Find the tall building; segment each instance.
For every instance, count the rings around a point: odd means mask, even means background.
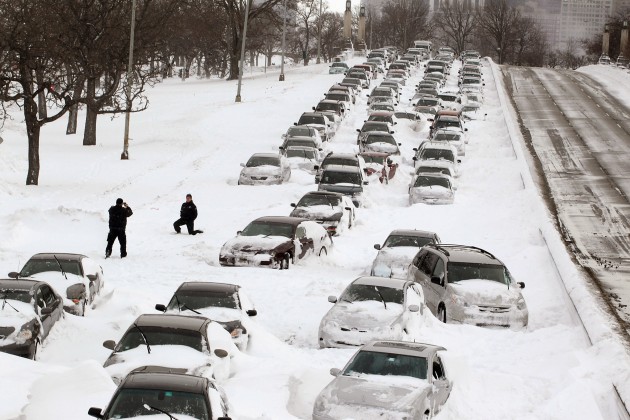
[[[570,42],[579,42],[585,39],[590,39],[603,33],[604,27],[609,16],[612,15],[613,7],[613,0],[562,0],[560,16],[560,31],[558,43],[558,48],[562,50],[566,48]]]

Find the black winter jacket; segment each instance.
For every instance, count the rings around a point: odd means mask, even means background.
[[[127,220],[133,213],[130,207],[126,207],[126,208],[121,205],[116,205],[109,208],[109,228],[117,228],[122,229],[126,228]]]
[[[196,206],[193,202],[192,200],[189,202],[184,202],[181,207],[180,214],[181,219],[186,220],[195,220],[197,217],[197,210]]]

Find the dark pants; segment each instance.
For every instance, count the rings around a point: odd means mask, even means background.
[[[181,218],[176,221],[175,221],[173,225],[176,232],[181,232],[180,226],[185,225],[186,225],[188,232],[190,235],[194,235],[197,233],[194,228],[194,220],[189,220]]]
[[[107,237],[107,242],[106,253],[111,254],[114,241],[118,238],[120,245],[121,256],[123,257],[127,255],[126,246],[126,234],[124,228],[111,228]]]

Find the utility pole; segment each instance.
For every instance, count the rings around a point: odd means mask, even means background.
[[[282,43],[281,66],[281,70],[279,78],[279,81],[283,81],[285,80],[284,69],[285,53],[286,35],[286,22],[287,14],[286,1],[288,0],[283,0],[284,17],[283,20]]]
[[[126,103],[126,109],[124,135],[124,142],[123,151],[121,155],[121,160],[129,160],[129,129],[131,108],[132,104],[131,95],[131,88],[133,81],[133,55],[134,43],[135,21],[136,0],[132,0],[131,24],[130,35],[130,41],[127,72]]]
[[[320,64],[321,60],[320,58],[321,56],[321,40],[322,8],[322,0],[320,0],[319,5],[318,29],[318,36],[317,55],[316,64]]]
[[[244,23],[243,36],[241,48],[241,53],[239,69],[239,77],[238,81],[237,94],[234,102],[241,102],[241,89],[243,72],[246,37],[249,9],[250,0],[245,0],[246,2]]]

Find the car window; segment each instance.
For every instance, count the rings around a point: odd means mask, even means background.
[[[445,264],[441,258],[439,258],[433,270],[432,277],[437,277],[441,279],[445,278],[444,277]]]
[[[301,239],[306,238],[306,229],[302,226],[298,226],[296,230],[296,238]]]
[[[439,258],[436,254],[431,253],[427,253],[427,254],[422,260],[420,263],[419,269],[426,275],[429,277],[431,276],[434,267]]]
[[[438,379],[440,380],[445,379],[444,371],[441,360],[436,355],[436,357],[433,363],[433,377],[434,379]]]
[[[37,289],[36,296],[36,302],[37,306],[41,309],[46,307],[46,305],[45,301],[43,297],[42,289],[41,287]]]
[[[412,263],[416,268],[420,269],[420,264],[422,261],[427,252],[426,250],[422,250],[417,253],[412,262]]]
[[[50,287],[44,285],[40,288],[41,294],[42,292],[42,297],[47,307],[53,305],[56,299],[56,298]]]

